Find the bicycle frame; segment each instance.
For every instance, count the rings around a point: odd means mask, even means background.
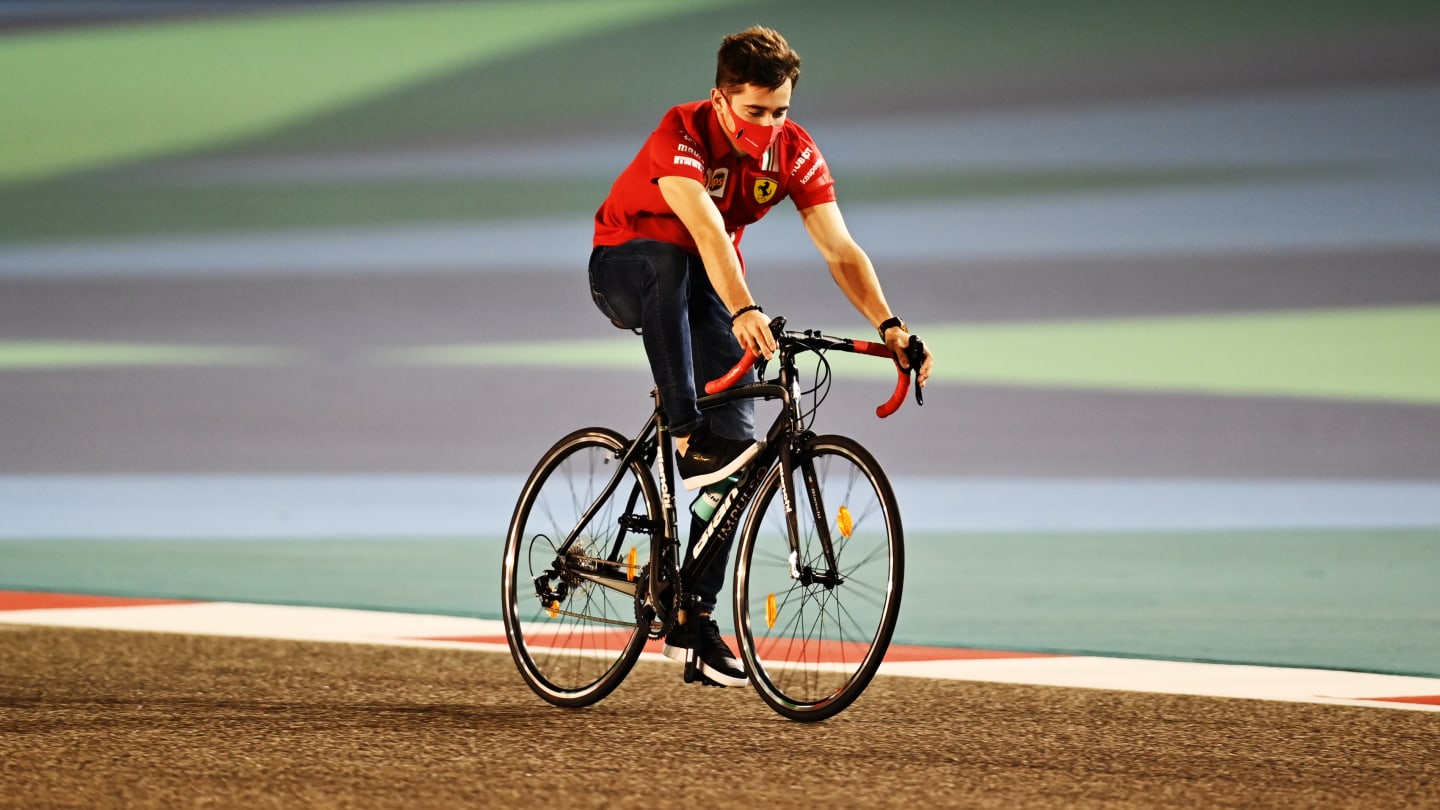
[[[762,381],[700,397],[696,402],[702,411],[741,399],[782,400],[781,410],[767,431],[765,447],[742,472],[740,479],[721,500],[702,535],[697,539],[693,556],[676,567],[679,549],[678,511],[674,488],[673,441],[656,391],[651,392],[656,406],[649,419],[619,457],[616,471],[559,548],[557,557],[564,558],[605,501],[612,495],[632,462],[657,463],[662,515],[658,523],[633,520],[632,512],[639,494],[638,487],[631,494],[611,558],[616,559],[628,530],[651,534],[651,567],[670,561],[664,574],[677,573],[682,596],[688,593],[685,585],[712,564],[727,544],[712,542],[718,537],[734,536],[741,518],[772,469],[779,463],[792,577],[807,584],[818,581],[830,585],[840,583],[824,509],[812,469],[806,463],[801,465],[829,571],[822,574],[799,567],[799,523],[795,508],[794,478],[796,450],[810,435],[803,427],[798,407],[801,397],[794,357],[804,347],[788,347],[781,350],[778,379]],[[574,571],[586,579],[634,596],[639,588],[634,580],[598,571]],[[660,610],[663,596],[662,576],[648,576],[645,603]],[[663,616],[663,625],[668,628],[678,617]]]
[[[784,318],[770,323],[779,349],[776,375],[739,384],[756,362],[750,351],[698,399],[700,409],[748,406],[756,400],[779,400],[779,415],[767,426],[763,445],[720,497],[708,522],[690,522],[691,548],[681,547],[681,509],[674,441],[657,391],[652,392],[653,409],[633,439],[607,427],[579,428],[552,445],[523,486],[505,546],[502,610],[512,656],[525,682],[545,701],[577,709],[607,697],[630,671],[650,640],[666,638],[666,655],[675,658],[678,647],[686,649],[686,681],[738,685],[738,677],[711,677],[726,670],[710,662],[714,650],[694,638],[671,637],[700,603],[694,586],[728,563],[731,541],[738,543],[732,599],[746,678],[770,707],[792,720],[823,720],[848,707],[874,678],[897,623],[904,570],[903,533],[896,497],[879,461],[859,443],[842,435],[817,436],[809,430],[829,385],[830,350],[888,358],[898,371],[891,398],[875,410],[881,418],[891,415],[904,403],[913,372],[929,359],[922,342],[912,335],[902,354],[898,345],[830,336],[815,331],[784,332]],[[801,352],[815,352],[819,358],[814,388],[806,388],[796,367]],[[913,373],[918,403],[920,373]],[[714,633],[708,617],[701,632]]]

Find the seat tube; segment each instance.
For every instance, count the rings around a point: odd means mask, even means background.
[[[657,477],[661,490],[662,519],[666,526],[667,540],[675,540],[678,536],[677,528],[678,512],[676,506],[674,468],[672,461],[674,445],[658,388],[651,391],[654,407],[653,419],[656,426],[656,442],[657,446],[656,461],[659,473]]]
[[[661,565],[675,569],[664,572],[667,579],[678,573],[679,564],[678,515],[674,493],[673,440],[660,396],[658,387],[651,391],[654,408],[652,419],[656,427],[656,462],[658,466],[657,478],[661,489],[661,521],[664,528],[663,532],[652,534],[651,543],[651,574],[648,579],[649,597],[652,605],[659,605],[662,595]]]

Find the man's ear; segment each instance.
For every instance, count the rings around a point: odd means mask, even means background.
[[[712,88],[710,98],[714,112],[724,126],[731,126],[733,122],[727,124],[728,117],[729,113],[727,100],[718,88]]]

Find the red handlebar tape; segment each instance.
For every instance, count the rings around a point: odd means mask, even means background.
[[[747,350],[741,360],[729,371],[719,379],[708,382],[705,386],[706,394],[716,394],[728,389],[753,367],[757,356],[752,352]]]
[[[708,382],[705,386],[705,393],[714,395],[728,389],[753,367],[756,360],[754,353],[747,350],[740,362],[719,379]],[[876,409],[877,417],[884,418],[898,411],[905,399],[909,386],[909,372],[895,362],[898,376],[896,387],[890,398]],[[860,340],[853,340],[853,352],[879,357],[894,359],[894,354],[885,344]]]

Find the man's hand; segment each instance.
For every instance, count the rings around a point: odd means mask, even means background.
[[[770,320],[761,310],[750,310],[739,315],[732,324],[733,332],[742,349],[752,352],[759,358],[768,361],[778,347],[770,326]]]
[[[911,335],[904,327],[892,327],[885,332],[885,343],[895,354],[898,362],[902,368],[909,370],[910,365],[906,352]],[[917,374],[917,381],[920,387],[924,388],[932,370],[932,354],[927,344],[924,350],[925,356],[924,362]]]

